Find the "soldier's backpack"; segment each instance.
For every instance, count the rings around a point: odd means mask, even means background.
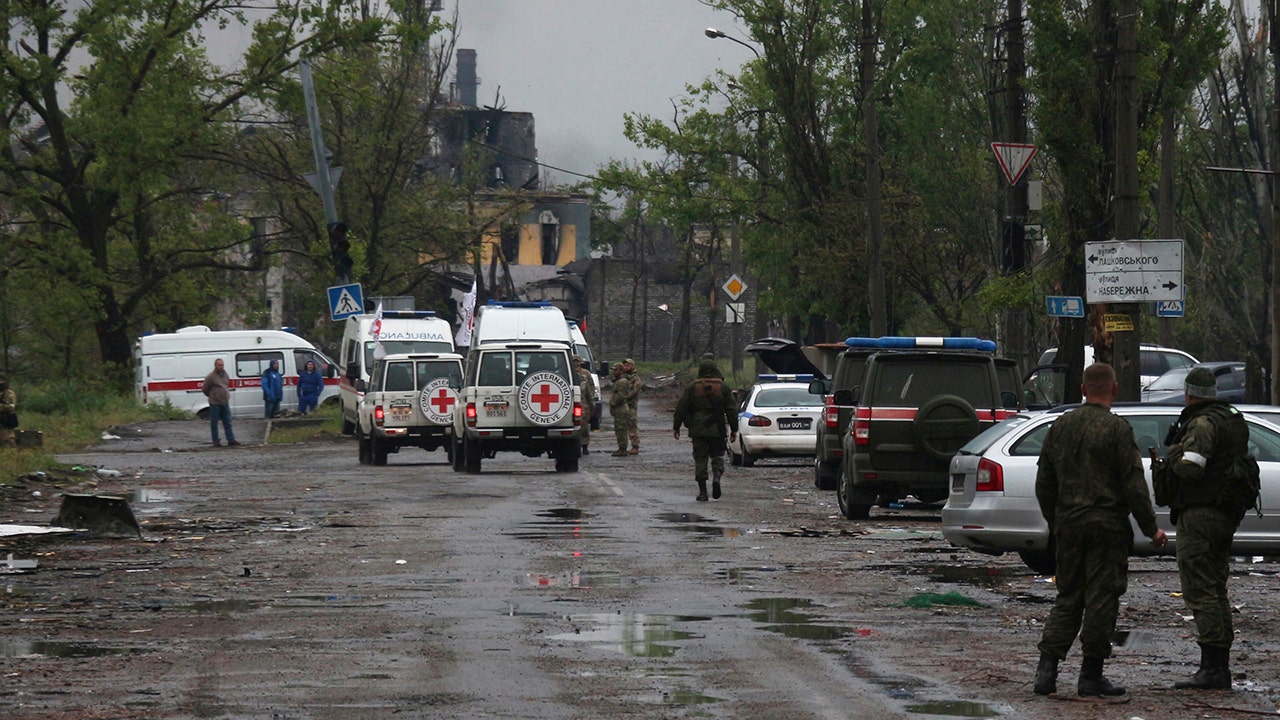
[[[1260,468],[1256,458],[1252,454],[1236,458],[1232,463],[1230,471],[1227,473],[1221,489],[1220,504],[1229,508],[1246,511],[1252,509],[1257,512],[1258,516],[1262,518],[1260,491]]]

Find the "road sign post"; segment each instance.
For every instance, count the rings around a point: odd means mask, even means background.
[[[1184,295],[1182,267],[1183,244],[1181,240],[1147,240],[1085,243],[1086,299],[1089,303],[1136,303],[1152,301],[1182,300]]]

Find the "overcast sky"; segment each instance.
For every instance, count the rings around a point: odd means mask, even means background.
[[[653,158],[622,136],[623,113],[636,112],[671,120],[672,98],[684,95],[686,84],[697,84],[720,68],[733,71],[754,57],[749,49],[727,39],[709,39],[703,32],[710,26],[745,39],[730,14],[710,9],[697,0],[446,0],[446,18],[457,8],[459,27],[458,47],[477,50],[478,102],[491,105],[499,92],[507,110],[533,113],[540,162],[587,175],[612,158]],[[565,184],[579,179],[544,167],[543,176]]]

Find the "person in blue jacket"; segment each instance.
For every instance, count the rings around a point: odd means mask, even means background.
[[[261,384],[264,401],[264,412],[266,418],[273,418],[278,414],[283,396],[283,379],[279,369],[279,360],[271,360],[269,367],[262,375]]]
[[[299,374],[297,390],[299,402],[298,407],[299,413],[305,414],[317,408],[319,399],[324,387],[324,381],[314,361],[308,360],[305,364],[304,368]]]

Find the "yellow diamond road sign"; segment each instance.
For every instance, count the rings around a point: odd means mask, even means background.
[[[721,287],[731,299],[736,301],[747,288],[746,283],[734,273]]]

